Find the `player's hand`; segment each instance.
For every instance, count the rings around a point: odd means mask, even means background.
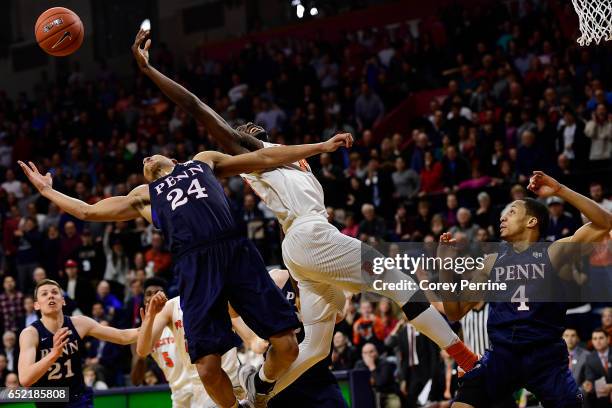
[[[338,148],[343,147],[350,148],[353,143],[353,136],[349,133],[341,133],[343,134],[338,134],[333,137],[327,141],[322,143],[323,152],[335,152]]]
[[[141,70],[148,68],[149,64],[149,50],[151,43],[151,41],[149,37],[150,31],[146,31],[141,28],[137,34],[133,45],[132,46],[132,52],[136,61],[138,65]],[[142,49],[141,47],[144,42],[144,46]]]
[[[51,353],[55,360],[59,358],[62,355],[64,347],[68,344],[70,332],[68,328],[62,327],[54,334],[53,339],[53,347]]]
[[[147,307],[146,314],[147,316],[152,318],[162,310],[167,301],[166,295],[162,292],[157,292],[151,299]]]
[[[269,342],[265,340],[258,337],[257,338],[253,340],[249,346],[250,349],[257,354],[263,354],[267,351],[269,346]]]
[[[558,193],[562,186],[558,181],[542,172],[543,171],[534,171],[532,176],[529,180],[528,189],[538,195],[538,197],[545,198],[554,195]]]
[[[457,242],[455,238],[454,239],[452,233],[448,232],[447,232],[440,234],[439,242],[445,244],[453,244]]]
[[[31,161],[27,164],[21,161],[18,161],[19,166],[20,166],[30,181],[38,191],[42,194],[44,191],[52,189],[52,178],[51,173],[47,173],[43,176],[38,170],[36,166]]]

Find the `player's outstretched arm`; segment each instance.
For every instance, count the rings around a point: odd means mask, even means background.
[[[134,343],[137,341],[138,333],[138,329],[119,329],[101,324],[89,317],[83,315],[72,317],[74,324],[82,338],[89,336],[105,341],[121,345],[126,345]]]
[[[327,152],[332,152],[343,146],[349,148],[352,146],[353,140],[351,133],[345,133],[337,135],[325,142],[313,144],[298,145],[290,146],[280,146],[257,150],[257,151],[236,156],[229,156],[218,152],[210,151],[202,152],[196,155],[194,159],[207,163],[219,177],[226,177],[236,175],[243,173],[248,173],[266,170],[293,163],[305,158],[315,155]]]
[[[19,161],[18,163],[30,181],[42,195],[57,205],[64,211],[82,220],[104,222],[131,220],[143,216],[151,223],[151,219],[147,186],[143,185],[138,187],[133,190],[126,196],[120,196],[112,197],[102,200],[95,204],[91,205],[77,199],[73,198],[53,189],[52,184],[52,178],[50,172],[43,176],[32,162],[26,163]]]
[[[154,82],[165,95],[182,109],[206,127],[212,136],[222,147],[226,151],[231,154],[240,154],[257,150],[263,147],[263,143],[256,138],[239,132],[232,128],[222,117],[190,91],[160,72],[149,63],[149,48],[151,44],[148,31],[140,29],[131,49],[141,71]]]
[[[19,338],[20,351],[18,363],[19,379],[20,384],[25,387],[29,387],[46,374],[49,369],[61,355],[64,347],[69,342],[69,332],[67,328],[63,327],[58,330],[53,337],[53,347],[50,352],[40,360],[36,362],[36,353],[38,342],[38,332],[31,326],[22,331]]]
[[[167,297],[161,292],[157,292],[151,299],[147,307],[146,314],[142,307],[140,311],[142,324],[138,336],[136,350],[138,356],[145,357],[151,352],[155,343],[161,336],[164,327],[170,323],[172,314],[171,304],[167,303]]]

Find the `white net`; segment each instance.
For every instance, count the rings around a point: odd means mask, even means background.
[[[581,34],[577,41],[581,46],[588,46],[593,40],[598,44],[602,39],[607,41],[612,39],[612,0],[572,0],[575,9],[579,17],[579,26]]]

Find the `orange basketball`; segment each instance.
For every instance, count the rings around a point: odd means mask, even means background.
[[[47,10],[40,15],[35,24],[35,34],[38,45],[47,53],[54,56],[66,56],[71,54],[78,50],[82,43],[84,38],[84,28],[79,16],[67,8],[59,7],[55,7]]]

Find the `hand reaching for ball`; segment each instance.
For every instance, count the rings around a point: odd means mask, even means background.
[[[141,28],[137,34],[135,38],[134,44],[132,46],[132,52],[140,69],[143,70],[149,68],[149,49],[151,45],[151,39],[149,38],[150,32]]]

